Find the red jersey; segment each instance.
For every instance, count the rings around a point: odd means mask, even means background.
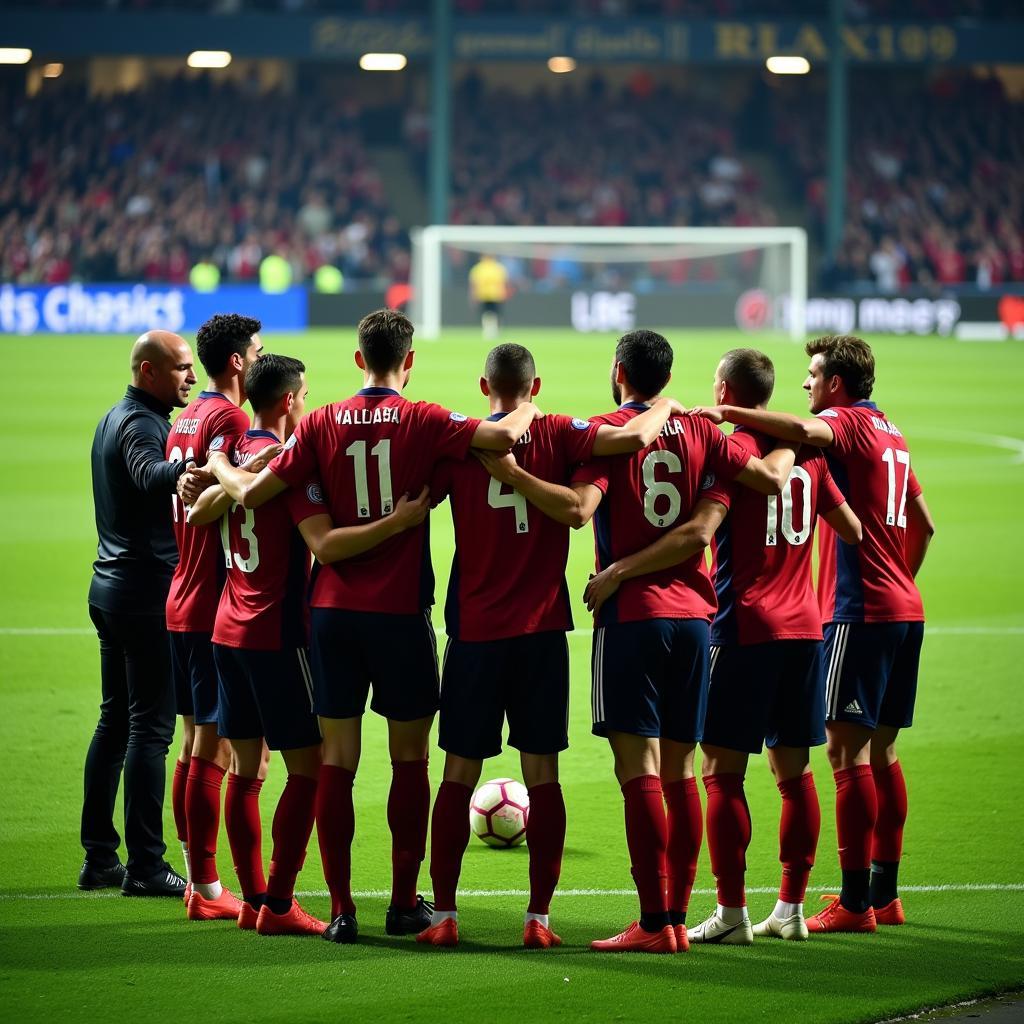
[[[490,476],[474,458],[459,462],[447,460],[439,465],[431,483],[431,499],[435,503],[450,495],[456,544],[445,610],[446,630],[451,638],[467,641],[489,641],[539,632],[573,629],[568,592],[564,576],[569,547],[569,529],[539,511],[518,492]],[[590,458],[599,426],[562,415],[548,415],[535,421],[512,449],[518,464],[535,477],[566,484],[577,464]],[[490,416],[491,421],[501,419],[504,414]]]
[[[323,407],[305,416],[270,469],[290,486],[300,485],[312,477],[321,479],[327,508],[338,528],[368,523],[391,513],[398,498],[407,493],[414,499],[430,480],[436,463],[445,458],[464,459],[480,421],[426,402],[411,402],[389,388],[365,388],[349,399]],[[333,565],[317,566],[311,602],[312,606],[395,614],[417,614],[434,603],[428,520],[393,537],[360,556]]]
[[[216,644],[253,650],[279,650],[308,644],[308,612],[306,600],[310,569],[310,554],[297,527],[304,519],[327,513],[318,482],[311,480],[304,486],[292,488],[253,511],[234,502],[219,524],[226,579],[218,604],[212,640]],[[269,445],[279,443],[276,435],[268,431],[250,430],[235,444],[231,457],[234,465],[244,466]]]
[[[924,621],[921,597],[906,561],[906,502],[922,493],[910,464],[910,454],[901,433],[871,401],[860,401],[849,407],[833,407],[818,414],[833,430],[834,442],[824,450],[833,476],[864,529],[861,545],[847,545],[824,523],[819,533],[819,604],[823,622],[887,622]]]
[[[224,580],[224,566],[218,527],[216,523],[196,527],[188,526],[180,499],[175,494],[172,498],[173,526],[179,552],[179,561],[173,576],[166,604],[167,629],[171,631],[211,633]],[[248,415],[218,392],[203,391],[181,412],[172,425],[166,447],[167,460],[173,462],[194,459],[199,466],[205,464],[208,450],[222,450],[229,454],[237,440],[251,426]]]
[[[830,473],[823,451],[804,445],[780,495],[763,495],[736,483],[727,487],[728,514],[716,533],[713,548],[713,564],[718,610],[711,629],[712,644],[757,644],[780,640],[821,640],[821,620],[812,577],[812,539],[816,517],[839,507],[845,501]],[[775,447],[776,440],[738,426],[731,436],[735,443],[753,455],[763,457]]]
[[[604,494],[594,518],[597,566],[600,571],[620,558],[640,550],[663,536],[665,530],[685,522],[700,499],[707,498],[727,504],[723,481],[733,479],[749,462],[750,454],[732,442],[716,427],[702,418],[676,417],[669,420],[654,443],[638,453],[594,460],[576,471],[572,482],[596,485]],[[624,582],[614,596],[603,604],[597,619],[598,625],[658,618],[705,619],[710,622],[717,607],[714,590],[702,552],[675,566]],[[627,403],[615,412],[592,418],[591,422],[621,426],[648,407],[639,403]]]

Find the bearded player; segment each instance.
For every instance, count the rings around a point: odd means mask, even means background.
[[[190,921],[238,917],[238,900],[220,885],[216,862],[221,790],[230,752],[217,733],[217,675],[210,641],[225,572],[219,532],[215,524],[189,530],[181,500],[172,499],[173,525],[180,556],[167,599],[166,612],[179,714],[184,715],[187,731],[195,725],[191,761],[177,760],[172,786],[172,807],[188,870],[186,905]],[[245,402],[245,373],[261,354],[260,321],[235,314],[212,316],[196,333],[198,357],[209,377],[207,386],[182,412],[172,425],[166,448],[167,461],[204,462],[206,453],[215,440],[228,451],[249,427],[249,416],[239,407]]]
[[[445,612],[448,640],[443,659],[439,744],[446,753],[444,778],[433,807],[430,871],[435,891],[431,925],[417,937],[420,942],[449,947],[458,943],[456,889],[469,833],[469,804],[485,759],[500,754],[503,721],[509,719],[509,744],[518,750],[531,804],[526,836],[530,855],[530,896],[524,922],[524,946],[545,949],[562,941],[549,925],[549,905],[560,874],[566,824],[565,807],[558,779],[558,754],[567,747],[569,668],[566,631],[573,628],[564,574],[569,548],[569,528],[529,505],[523,495],[473,460],[441,462],[430,485],[431,501],[450,497],[456,544]],[[567,485],[575,466],[593,456],[635,451],[654,441],[677,404],[664,400],[622,426],[597,425],[565,416],[549,415],[535,421],[504,459],[512,472],[519,466],[533,475]],[[500,422],[537,395],[541,386],[532,354],[521,345],[503,343],[489,353],[479,387],[490,403],[490,421]],[[480,461],[500,473],[497,456],[480,452]]]
[[[671,418],[653,444],[634,455],[595,460],[576,471],[570,488],[548,482],[518,471],[514,486],[543,511],[577,527],[594,517],[598,570],[642,548],[679,523],[692,521],[701,546],[684,562],[672,556],[661,571],[627,582],[601,609],[595,621],[592,661],[592,731],[609,739],[625,803],[626,836],[641,908],[640,919],[614,938],[592,942],[594,950],[668,953],[687,948],[684,921],[702,836],[700,804],[693,772],[693,751],[702,734],[707,687],[708,625],[715,608],[715,593],[701,554],[713,531],[710,520],[715,504],[725,500],[721,480],[737,479],[766,493],[778,492],[793,463],[793,448],[773,452],[766,462],[732,445],[720,432],[692,428],[693,418]],[[621,337],[612,367],[612,388],[618,411],[591,419],[598,424],[623,425],[644,412],[669,381],[674,353],[666,339],[653,331],[637,330]]]
[[[902,433],[870,399],[876,378],[873,352],[861,338],[829,335],[806,344],[810,365],[805,383],[812,418],[724,405],[694,412],[717,422],[728,421],[776,437],[824,448],[834,478],[863,526],[863,542],[854,548],[826,527],[819,532],[819,606],[824,624],[828,753],[837,788],[836,816],[843,889],[806,925],[811,932],[875,931],[877,923],[899,925],[906,920],[897,886],[908,795],[896,748],[899,731],[912,725],[923,633],[923,605],[914,580],[935,530]]]
[[[328,564],[318,571],[311,596],[311,663],[316,707],[324,743],[317,799],[316,821],[326,879],[332,898],[332,921],[323,938],[342,943],[357,941],[358,931],[350,880],[350,852],[355,823],[351,791],[361,751],[361,720],[372,685],[371,709],[387,720],[393,775],[386,814],[392,834],[392,896],[384,927],[389,934],[416,934],[430,925],[430,906],[416,892],[419,866],[424,856],[429,813],[428,738],[439,695],[436,639],[429,611],[433,598],[433,574],[429,556],[428,525],[426,521],[345,562],[343,572]],[[425,402],[409,402],[400,394],[409,381],[414,359],[411,322],[400,312],[381,309],[360,321],[355,359],[366,385],[352,398],[328,405],[307,415],[273,464],[243,485],[231,480],[226,458],[211,459],[211,467],[234,499],[252,509],[314,475],[323,481],[329,514],[338,527],[368,526],[392,514],[401,494],[420,495],[441,458],[465,459],[471,446],[506,451],[524,434],[538,411],[528,402],[500,422],[482,422]]]

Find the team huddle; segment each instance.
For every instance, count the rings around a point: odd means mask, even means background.
[[[298,359],[262,351],[258,322],[238,315],[213,317],[197,333],[198,356],[211,381],[171,424],[165,459],[186,464],[171,511],[179,556],[165,609],[178,711],[186,720],[185,745],[175,767],[171,804],[188,871],[183,894],[190,920],[231,919],[262,934],[316,935],[343,944],[359,938],[351,881],[353,798],[366,705],[386,720],[393,775],[386,811],[392,837],[392,890],[385,931],[437,946],[458,945],[457,886],[469,834],[469,804],[486,759],[500,753],[505,722],[529,793],[529,894],[522,943],[536,949],[561,944],[549,917],[565,846],[566,816],[557,760],[568,745],[570,603],[565,575],[571,530],[593,522],[597,565],[584,593],[594,617],[591,700],[593,732],[609,741],[625,805],[625,833],[641,914],[622,933],[590,944],[597,951],[678,952],[695,943],[749,944],[756,935],[805,940],[809,932],[868,931],[905,920],[896,885],[908,802],[895,740],[913,718],[924,612],[914,580],[934,529],[901,432],[870,400],[875,379],[872,350],[857,337],[827,337],[807,344],[810,418],[770,412],[775,368],[753,348],[727,351],[715,372],[713,405],[687,410],[664,396],[674,356],[665,337],[635,330],[617,342],[611,381],[616,410],[587,420],[541,412],[533,402],[542,383],[530,352],[506,343],[491,350],[479,383],[490,412],[479,419],[401,396],[413,369],[412,324],[402,313],[381,309],[360,321],[355,359],[365,384],[354,396],[305,413],[306,369]],[[770,916],[754,925],[747,914],[743,875],[752,826],[743,790],[747,759],[764,745],[781,795],[779,898]],[[842,890],[807,918],[803,905],[821,824],[809,748],[824,744],[835,776]],[[448,499],[456,546],[445,605],[446,642],[440,666],[430,610],[435,597],[428,531],[430,510]],[[307,914],[293,896],[315,822],[331,907],[330,923]],[[718,897],[714,913],[688,928],[686,919],[706,823],[693,764],[701,744],[707,838]],[[269,751],[280,751],[289,776],[273,816],[273,858],[264,874],[259,799]],[[241,898],[220,884],[216,854],[225,775],[224,818]],[[445,770],[431,810],[427,759],[435,714]],[[416,891],[429,828],[432,902]],[[812,575],[812,538],[818,533],[818,583]]]

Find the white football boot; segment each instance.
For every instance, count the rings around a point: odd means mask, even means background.
[[[797,913],[785,918],[778,918],[773,911],[766,919],[753,926],[752,932],[755,937],[772,937],[795,941],[803,941],[808,939],[808,930],[803,913]]]
[[[687,937],[690,944],[697,943],[737,945],[752,945],[754,935],[750,921],[745,915],[741,921],[734,923],[727,923],[716,913],[698,925],[687,930]]]

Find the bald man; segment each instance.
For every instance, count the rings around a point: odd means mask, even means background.
[[[165,461],[171,409],[186,406],[191,387],[196,383],[191,349],[182,337],[166,331],[150,331],[133,343],[130,364],[132,382],[123,398],[99,421],[90,457],[99,548],[89,593],[89,612],[99,638],[102,688],[101,714],[86,757],[81,835],[86,857],[78,881],[79,889],[90,890],[119,886],[126,895],[183,897],[185,882],[164,860],[163,813],[166,759],[175,724],[175,698],[170,676],[170,655],[165,620],[165,603],[177,556],[171,502],[187,463]],[[120,837],[112,819],[122,771],[124,776],[126,866],[118,856]]]

